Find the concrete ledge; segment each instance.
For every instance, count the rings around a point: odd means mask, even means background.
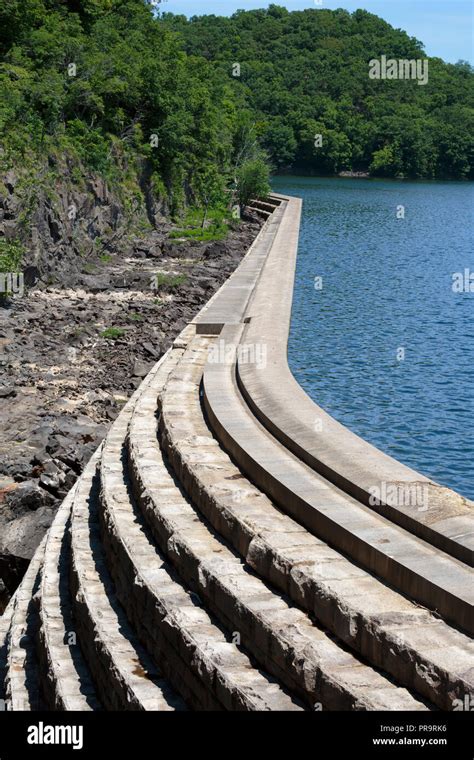
[[[176,504],[168,519],[172,536],[162,543],[172,543],[179,561],[177,566],[226,627],[242,633],[242,645],[248,648],[265,669],[272,673],[311,706],[319,700],[325,709],[409,709],[422,710],[426,707],[401,688],[395,688],[384,675],[367,668],[353,655],[339,646],[328,633],[315,625],[310,617],[298,609],[251,571],[250,566],[235,556],[223,540],[212,531],[193,505],[182,500],[178,514]],[[193,379],[195,367],[199,367],[207,341],[191,343],[180,363],[170,375],[163,391],[159,396],[161,443],[180,483],[186,486],[190,481],[180,465],[182,454],[188,447],[193,428],[188,413],[197,386]],[[217,443],[213,438],[198,436],[196,440],[196,457],[203,468],[222,470],[222,464],[214,461]],[[231,401],[224,384],[221,388],[223,404]],[[155,504],[158,511],[165,508],[165,504]]]
[[[301,207],[300,199],[291,198],[286,202],[283,217],[245,315],[246,329],[241,342],[249,345],[262,344],[267,349],[266,367],[257,367],[255,363],[238,362],[237,371],[241,392],[255,415],[266,428],[303,462],[361,502],[447,553],[473,567],[474,561],[474,504],[453,491],[434,482],[383,453],[336,421],[312,401],[295,380],[288,367],[287,345],[290,322]],[[422,491],[426,498],[427,510],[401,505],[400,500],[387,498],[386,493],[409,492]],[[381,495],[375,504],[373,493]]]
[[[13,616],[14,598],[13,596],[2,616],[0,616],[0,700],[5,701],[5,679],[7,671],[8,638],[12,615]]]
[[[255,668],[246,655],[215,622],[187,586],[183,585],[163,555],[174,561],[180,536],[168,531],[168,512],[174,510],[179,511],[183,496],[164,466],[156,439],[156,395],[183,352],[176,345],[154,369],[141,388],[141,392],[131,415],[121,415],[108,437],[102,462],[103,488],[102,492],[104,537],[110,548],[114,545],[118,562],[109,556],[118,587],[122,587],[121,574],[128,576],[122,600],[142,638],[157,660],[164,660],[173,680],[181,671],[180,688],[190,705],[196,709],[261,710],[298,709],[298,705],[262,672]],[[129,422],[128,445],[131,484],[136,493],[136,505],[125,487],[121,466]],[[138,504],[151,529],[151,535],[140,518]],[[180,576],[185,577],[181,563],[177,569]],[[135,588],[135,594],[127,593],[130,586]],[[158,546],[151,539],[155,535]],[[180,344],[187,339],[183,335]]]
[[[243,320],[246,307],[272,245],[276,233],[283,216],[285,203],[282,202],[282,208],[277,208],[265,223],[249,250],[238,267],[193,321],[198,334],[219,334],[225,324],[238,323]]]
[[[94,678],[97,691],[103,704],[110,710],[141,710],[168,711],[182,708],[182,704],[147,653],[140,644],[117,599],[100,540],[97,508],[100,480],[99,471],[100,449],[89,462],[78,485],[72,508],[71,529],[71,584],[76,623],[80,643]]]
[[[203,383],[205,407],[212,427],[222,444],[252,481],[256,484],[285,511],[319,537],[404,593],[432,609],[437,610],[447,619],[470,633],[474,633],[472,572],[466,565],[434,548],[366,507],[320,476],[286,449],[257,422],[246,405],[239,402],[238,391],[232,380],[232,364],[225,360],[206,364]],[[244,326],[229,325],[221,332],[221,338],[227,346],[239,346]]]
[[[253,210],[269,218],[239,268],[197,317],[181,333],[128,402],[64,503],[0,622],[0,697],[10,699],[12,709],[33,709],[46,703],[51,709],[256,710],[412,710],[451,709],[472,690],[474,642],[447,622],[472,632],[473,589],[471,569],[447,550],[464,554],[469,546],[470,505],[456,496],[408,470],[343,429],[336,436],[329,417],[322,436],[310,440],[313,404],[289,373],[286,350],[301,202],[275,193],[267,201],[252,201]],[[370,491],[370,478],[402,477],[397,483],[440,489],[437,504],[419,518],[388,502],[369,509],[363,498]],[[247,348],[265,346],[267,365],[248,359]]]

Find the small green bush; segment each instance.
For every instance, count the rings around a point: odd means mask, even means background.
[[[240,205],[243,206],[247,205],[252,198],[266,197],[270,191],[269,178],[269,168],[267,163],[261,158],[257,158],[246,162],[237,170],[237,193]]]
[[[183,274],[177,275],[159,272],[155,275],[155,285],[156,289],[165,288],[174,289],[187,282],[187,276]]]
[[[229,227],[228,220],[228,210],[222,206],[217,206],[206,210],[200,207],[195,207],[189,208],[183,216],[177,220],[179,224],[179,229],[172,231],[170,235],[170,239],[185,238],[190,239],[200,242],[206,242],[223,239],[227,235]]]
[[[8,240],[5,238],[0,238],[0,272],[5,273],[10,273],[18,272],[23,258],[23,249],[19,241],[12,240]]]
[[[111,327],[106,329],[102,332],[101,337],[108,339],[115,340],[121,338],[125,334],[125,330],[121,328]]]

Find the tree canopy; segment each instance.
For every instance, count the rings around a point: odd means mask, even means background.
[[[152,3],[140,0],[4,0],[0,13],[0,52],[0,132],[4,153],[20,155],[32,151],[43,155],[50,150],[70,151],[93,169],[106,174],[113,169],[118,154],[150,160],[155,174],[155,187],[165,187],[172,207],[178,207],[185,202],[199,204],[202,196],[215,198],[234,174],[232,163],[241,116],[229,81],[202,56],[186,52],[181,38],[157,18]]]
[[[272,4],[267,10],[239,11],[229,18],[198,16],[188,19],[163,13],[164,25],[182,35],[187,52],[205,58],[232,83],[235,96],[254,113],[260,142],[268,151],[275,166],[331,174],[344,170],[365,171],[386,176],[472,178],[474,173],[474,74],[471,65],[462,61],[454,65],[426,56],[422,43],[367,11],[313,9],[292,12]],[[383,56],[399,60],[429,59],[429,82],[423,86],[414,80],[379,80],[369,78],[369,61]]]
[[[272,4],[267,10],[239,11],[228,19],[214,16],[187,17],[157,12],[158,3],[145,0],[3,0],[0,10],[0,133],[3,155],[47,154],[51,150],[69,151],[98,172],[112,172],[120,154],[123,165],[140,157],[151,164],[155,187],[164,189],[174,209],[185,203],[207,206],[230,189],[243,198],[236,183],[254,181],[264,187],[264,163],[269,155],[273,167],[320,173],[361,170],[387,176],[472,178],[474,160],[473,131],[474,114],[473,71],[467,63],[449,64],[431,57],[428,84],[422,87],[415,81],[379,81],[368,78],[369,60],[384,54],[399,58],[425,57],[421,43],[371,13],[321,10],[291,12]]]

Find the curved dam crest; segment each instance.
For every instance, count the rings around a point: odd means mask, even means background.
[[[7,709],[184,711],[457,710],[474,692],[473,603],[474,526],[473,503],[382,453],[331,418],[309,398],[288,370],[287,351],[302,200],[274,193],[266,201],[254,200],[251,205],[266,221],[241,264],[195,319],[189,323],[132,396],[63,503],[0,622],[0,697]],[[399,498],[407,490],[427,496],[422,505]]]
[[[474,447],[472,420],[474,416],[474,336],[472,328],[474,317],[473,215],[474,193],[472,183],[274,177],[274,189],[304,198],[289,348],[290,366],[300,384],[313,399],[338,421],[398,460],[473,499],[474,493],[472,466]],[[397,218],[399,205],[404,207],[404,218]]]

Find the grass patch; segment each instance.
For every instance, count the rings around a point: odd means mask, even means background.
[[[97,267],[93,264],[91,263],[87,263],[83,265],[82,270],[84,273],[89,274],[93,274],[97,273]]]
[[[101,262],[104,263],[109,263],[113,260],[113,256],[109,254],[104,254],[99,257]]]
[[[130,321],[138,322],[144,320],[144,316],[142,314],[135,312],[136,313],[131,313],[128,317]]]
[[[120,338],[124,335],[126,331],[121,328],[111,327],[106,329],[101,333],[101,337],[112,340],[116,340]]]
[[[206,216],[203,209],[199,208],[192,208],[187,210],[184,216],[176,220],[180,225],[179,229],[175,230],[170,233],[170,239],[182,238],[191,239],[198,242],[206,242],[225,239],[229,229],[228,210],[224,208],[215,208],[209,209]]]
[[[155,274],[154,285],[156,289],[165,288],[173,290],[186,283],[188,279],[187,275],[183,274],[175,275],[162,272],[159,272]]]
[[[169,237],[172,239],[182,238],[191,239],[197,242],[205,242],[218,241],[223,239],[226,237],[228,230],[228,226],[213,226],[206,229],[192,229],[176,230],[170,233]]]

